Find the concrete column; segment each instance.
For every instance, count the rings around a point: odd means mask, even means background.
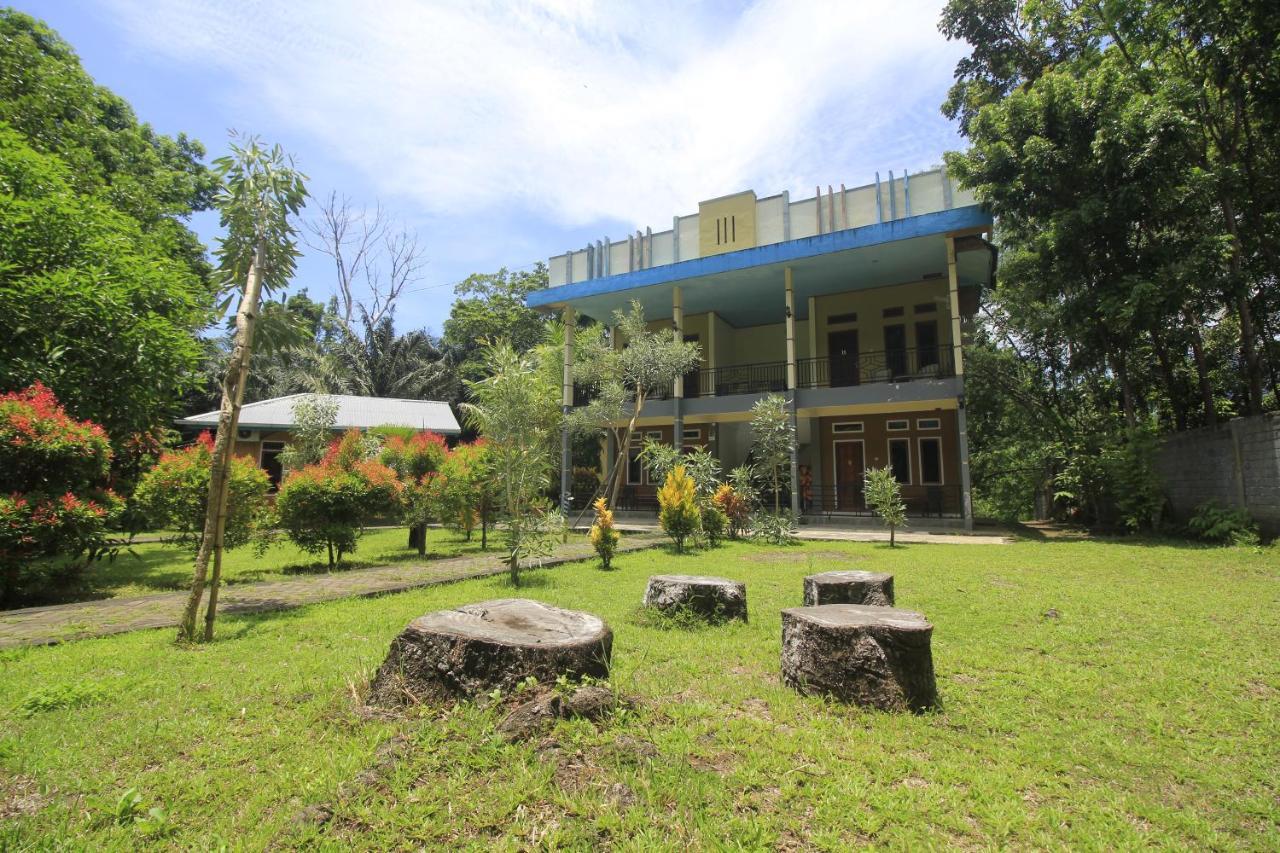
[[[973,529],[973,516],[971,492],[971,477],[967,431],[967,419],[964,380],[962,337],[955,244],[954,237],[946,237],[946,244],[952,336],[952,346],[954,367],[959,386],[957,422],[962,504],[965,529]]]
[[[795,336],[795,319],[793,277],[791,268],[787,266],[784,271],[785,305],[786,352],[787,365],[786,370],[786,388],[793,391],[797,385],[797,374]]]
[[[809,355],[810,360],[818,358],[817,334],[817,308],[816,297],[810,296],[808,300]],[[817,377],[817,372],[813,361],[810,361],[811,368],[810,369],[809,381],[813,382]]]
[[[673,445],[678,451],[682,449],[683,443],[683,414],[682,409],[683,387],[683,376],[679,376],[674,380],[673,395]],[[676,342],[683,342],[683,321],[684,317],[682,291],[679,286],[674,286],[672,295],[673,325],[673,335]]]
[[[573,406],[574,393],[572,372],[575,319],[573,309],[567,306],[563,311],[562,318],[564,330],[564,340],[562,386],[562,413],[566,419],[562,424],[561,469],[561,511],[567,515],[570,510],[571,459],[570,436],[567,418]]]
[[[790,454],[790,472],[791,510],[792,518],[798,522],[800,515],[800,495],[799,491],[797,417],[796,390],[790,391],[789,412],[791,431]]]

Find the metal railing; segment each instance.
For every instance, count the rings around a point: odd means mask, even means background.
[[[898,382],[949,377],[954,375],[953,351],[951,347],[935,347],[863,352],[855,355],[801,359],[797,361],[798,387],[803,388],[843,387],[882,382]]]
[[[799,359],[797,363],[797,386],[803,389],[843,387],[874,383],[903,382],[950,377],[954,376],[954,353],[949,346],[865,352],[856,355]],[[779,361],[724,366],[693,371],[682,377],[684,398],[717,397],[741,394],[760,394],[787,390],[787,362]],[[586,405],[597,395],[594,389],[575,385],[574,406]],[[663,389],[650,395],[650,400],[666,400],[672,397],[671,389]]]
[[[963,493],[960,485],[920,485],[902,484],[900,490],[909,517],[963,517]],[[871,516],[875,514],[866,504],[862,486],[857,484],[842,486],[816,486],[811,488],[809,501],[802,501],[802,513],[812,516],[836,516],[840,515]]]

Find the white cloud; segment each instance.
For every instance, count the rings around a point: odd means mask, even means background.
[[[506,3],[321,2],[279,3],[113,0],[117,19],[140,47],[185,63],[213,65],[299,132],[315,138],[367,179],[372,195],[401,196],[430,216],[480,217],[515,206],[568,229],[606,219],[660,227],[697,200],[741,189],[810,191],[815,183],[863,182],[874,168],[922,167],[938,159],[951,134],[936,112],[960,48],[945,43],[935,29],[941,1],[888,3],[764,1],[737,13],[678,2],[617,4],[577,0]]]

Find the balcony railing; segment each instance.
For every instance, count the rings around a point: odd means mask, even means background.
[[[845,387],[867,384],[911,381],[942,378],[954,376],[953,350],[948,346],[864,352],[856,355],[801,359],[797,361],[797,385],[803,389]],[[786,391],[786,363],[779,361],[726,366],[693,371],[683,377],[684,398],[717,397],[742,394],[759,394]],[[574,405],[585,405],[596,396],[594,389],[575,386]],[[672,395],[666,389],[650,395],[651,400],[668,400]]]
[[[960,485],[917,485],[903,484],[901,488],[902,500],[910,517],[961,517],[963,513],[963,493]],[[803,514],[811,516],[837,516],[841,515],[870,516],[875,514],[866,504],[862,486],[857,484],[844,486],[816,486],[811,488],[811,497],[802,508]]]
[[[798,385],[802,388],[842,387],[883,382],[900,382],[954,376],[953,350],[949,347],[930,347],[868,352],[853,355],[803,359],[797,361]]]

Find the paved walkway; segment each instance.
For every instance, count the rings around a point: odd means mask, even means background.
[[[372,596],[460,580],[501,574],[508,571],[497,550],[486,555],[440,559],[421,565],[406,564],[338,572],[295,579],[223,586],[218,597],[220,614],[249,613],[289,609],[342,598]],[[149,628],[175,627],[186,600],[188,592],[176,591],[136,597],[107,599],[54,606],[28,608],[0,613],[0,649],[34,645],[46,645]],[[539,562],[542,568],[593,557],[594,549],[585,542],[558,546],[553,556]],[[667,541],[662,535],[642,533],[623,537],[618,549],[623,552],[653,547]]]
[[[902,543],[988,545],[1009,544],[1015,540],[1005,533],[971,532],[923,531],[909,529],[897,531],[895,540]],[[831,541],[889,542],[889,532],[882,528],[844,528],[833,526],[803,525],[798,528],[797,537],[802,540]],[[616,525],[622,531],[632,533],[653,533],[659,530],[657,523],[623,522]]]

